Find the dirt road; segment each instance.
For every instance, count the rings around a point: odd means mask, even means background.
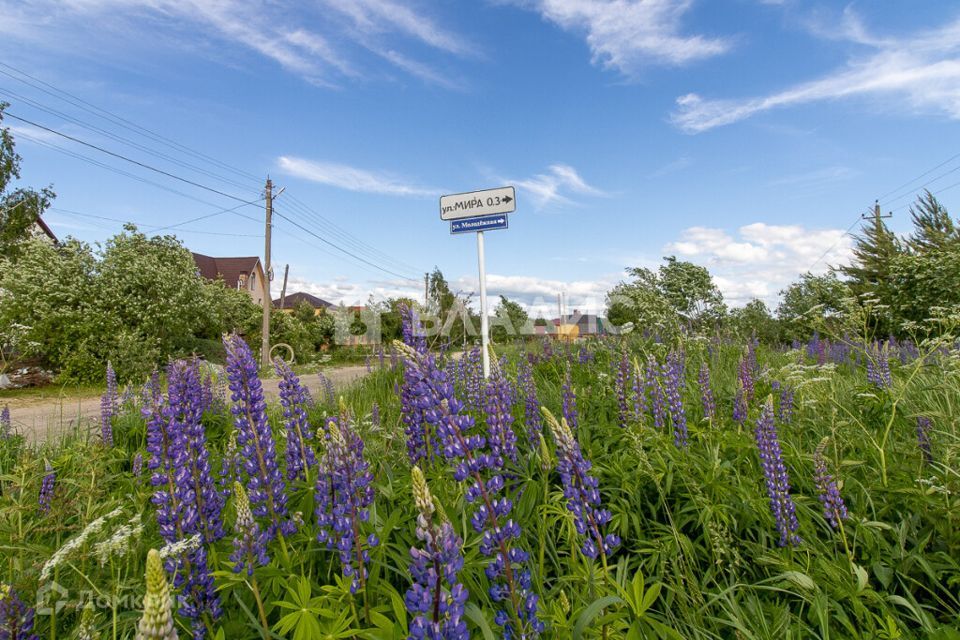
[[[100,396],[74,397],[66,398],[12,398],[0,400],[0,408],[5,404],[9,406],[13,428],[16,432],[24,434],[28,440],[36,442],[55,438],[67,433],[71,433],[76,429],[88,430],[97,428],[100,414]],[[323,375],[332,381],[336,389],[342,389],[366,375],[367,371],[365,365],[332,368],[322,371]],[[322,391],[319,375],[314,373],[300,376],[301,382],[307,386],[316,397],[322,397]],[[278,379],[272,378],[263,381],[265,394],[268,400],[276,399],[279,393]]]

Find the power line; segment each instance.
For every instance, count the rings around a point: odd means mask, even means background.
[[[930,193],[935,196],[940,194],[950,189],[960,186],[960,181],[959,181],[945,187]],[[908,207],[913,203],[907,203],[893,210],[894,211],[898,211]]]
[[[315,233],[311,230],[292,219],[274,210],[274,214],[325,244],[350,257],[381,271],[401,278],[405,280],[419,282],[419,279],[413,279],[391,270],[376,264],[341,247]]]
[[[244,199],[238,197],[188,179],[109,150],[32,121],[13,114],[8,111],[5,115],[27,124],[96,150],[111,156],[131,163],[141,167],[201,189],[235,200],[246,203]]]
[[[230,165],[196,150],[190,148],[151,130],[143,127],[129,120],[91,103],[69,92],[55,86],[7,63],[0,61],[0,66],[13,71],[24,77],[19,77],[0,69],[0,73],[89,113],[130,131],[151,139],[173,149],[210,163],[218,167],[255,181],[259,184],[260,177]]]
[[[146,229],[153,233],[185,224],[191,221],[186,221],[164,227],[157,227],[156,225],[117,218],[87,213],[59,207],[51,206],[48,210],[71,215],[121,223],[125,224],[130,223]],[[210,235],[236,237],[246,237],[257,238],[263,236],[256,234],[243,234],[206,231],[195,229],[179,229],[178,231],[185,233],[192,233]],[[228,212],[230,210],[223,210],[211,215],[216,215]]]
[[[931,169],[912,179],[881,196],[877,200],[884,200],[892,194],[897,192],[942,167],[954,160],[960,157],[960,153],[958,153],[937,165]],[[885,201],[883,205],[888,204]]]
[[[909,189],[906,193],[892,198],[885,201],[882,206],[886,206],[903,198],[912,196],[917,190],[928,186],[940,179],[957,171],[960,171],[960,165],[957,166],[943,173],[914,188]]]
[[[843,239],[861,220],[861,216],[858,216],[849,226],[828,249],[824,251],[820,257],[806,269],[806,272],[811,272],[813,268],[819,264],[832,250],[836,248]]]

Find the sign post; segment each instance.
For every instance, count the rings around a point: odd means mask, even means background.
[[[484,245],[484,230],[503,229],[508,227],[507,214],[514,211],[516,207],[515,187],[509,186],[494,189],[442,196],[440,200],[441,220],[451,221],[451,234],[475,232],[477,239],[478,265],[480,289],[482,360],[484,378],[489,378],[490,371],[488,304],[487,300]]]

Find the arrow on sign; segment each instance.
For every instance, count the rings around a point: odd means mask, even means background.
[[[502,200],[503,202],[508,203],[512,201],[514,199],[509,196],[506,196],[502,198]]]

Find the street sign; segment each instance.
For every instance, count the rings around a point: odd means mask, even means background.
[[[451,234],[455,234],[508,228],[508,216],[504,214],[502,215],[492,215],[458,219],[450,221],[450,230]]]
[[[440,198],[440,212],[442,220],[451,220],[496,214],[506,214],[516,210],[516,198],[514,186],[509,186],[485,190],[458,194],[445,195]]]

